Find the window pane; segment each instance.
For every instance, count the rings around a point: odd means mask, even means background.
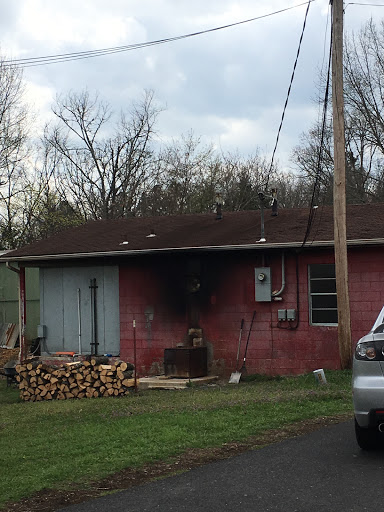
[[[335,279],[323,279],[319,280],[311,280],[311,293],[336,293],[336,283]]]
[[[315,324],[338,324],[337,310],[312,310],[312,323]]]
[[[337,309],[337,296],[335,295],[313,295],[312,298],[312,308],[315,309]]]
[[[338,321],[337,314],[337,300],[336,289],[335,268],[335,264],[317,264],[315,265],[309,265],[309,278],[311,317],[311,323],[314,324],[322,325],[326,324],[337,325]]]
[[[335,278],[335,265],[333,264],[321,264],[317,265],[310,265],[310,275],[311,279],[314,278]]]

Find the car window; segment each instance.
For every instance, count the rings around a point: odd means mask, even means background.
[[[374,334],[380,333],[384,333],[384,323],[381,324],[377,327],[375,329],[373,332],[374,332]]]

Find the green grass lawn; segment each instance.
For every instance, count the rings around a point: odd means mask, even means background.
[[[207,448],[233,441],[240,441],[263,432],[305,419],[352,412],[351,375],[349,371],[326,371],[327,386],[319,386],[312,375],[272,379],[260,378],[237,385],[210,386],[176,391],[147,390],[124,397],[42,402],[20,402],[17,390],[6,387],[5,381],[0,381],[0,451],[2,459],[0,470],[0,508],[5,502],[18,500],[44,488],[69,487],[74,484],[83,485],[88,481],[98,479],[126,467],[134,467],[175,456],[190,448]]]

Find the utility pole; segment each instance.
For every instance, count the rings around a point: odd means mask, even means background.
[[[345,147],[344,107],[343,84],[343,0],[330,0],[332,7],[333,26],[332,33],[332,92],[333,114],[334,154],[334,242],[337,302],[338,308],[338,337],[341,369],[350,368],[352,360],[350,314],[348,278],[347,240],[346,235],[346,170]]]

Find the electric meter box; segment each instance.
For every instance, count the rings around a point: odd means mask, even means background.
[[[46,336],[46,325],[41,325],[41,324],[37,326],[37,337],[40,338],[45,338]]]
[[[271,281],[271,271],[270,267],[259,267],[255,269],[255,298],[256,302],[271,302],[272,298]]]

